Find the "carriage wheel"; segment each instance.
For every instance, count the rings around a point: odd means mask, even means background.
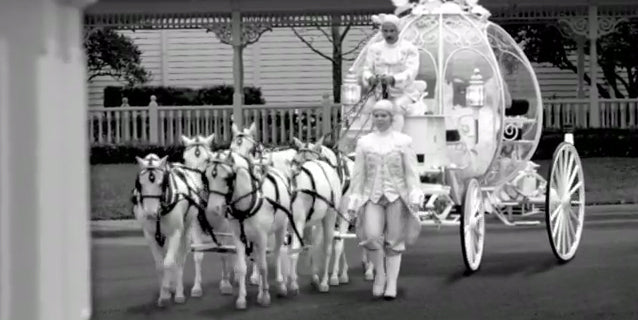
[[[556,257],[562,262],[570,261],[575,256],[581,237],[584,223],[585,197],[584,175],[580,159],[576,148],[570,143],[562,142],[554,153],[552,162],[549,169],[549,181],[546,192],[545,217],[547,231],[552,249]]]
[[[482,195],[478,181],[475,179],[471,179],[467,186],[464,201],[462,205],[462,217],[460,227],[461,240],[464,263],[469,272],[473,272],[479,269],[483,253],[485,230],[485,217],[482,205]]]

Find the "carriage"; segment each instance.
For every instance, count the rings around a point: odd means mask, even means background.
[[[552,251],[560,262],[570,261],[577,251],[583,230],[585,203],[585,192],[582,166],[570,132],[565,134],[565,139],[554,152],[546,179],[537,172],[539,166],[530,160],[538,146],[542,130],[543,104],[538,82],[531,64],[518,44],[503,28],[489,20],[490,13],[474,1],[455,1],[431,0],[413,4],[409,14],[402,16],[399,37],[413,43],[419,50],[419,71],[415,82],[421,89],[421,96],[406,115],[403,131],[412,137],[417,157],[422,189],[426,198],[418,214],[424,226],[459,226],[464,263],[469,273],[478,270],[482,260],[485,232],[485,214],[494,215],[508,226],[540,224],[539,220],[529,220],[533,216],[543,214]],[[373,42],[384,41],[380,32],[371,38],[349,70],[342,86],[342,120],[339,147],[343,152],[352,153],[358,137],[372,130],[369,108],[365,100],[378,92],[364,87],[360,77],[367,50]]]

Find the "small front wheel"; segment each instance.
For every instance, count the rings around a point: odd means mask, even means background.
[[[466,268],[470,273],[477,271],[480,267],[483,253],[485,230],[485,217],[483,207],[483,201],[479,183],[476,179],[471,179],[468,183],[466,190],[464,201],[462,205],[462,217],[460,227],[460,231],[463,257]]]

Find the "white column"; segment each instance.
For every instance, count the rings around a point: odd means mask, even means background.
[[[86,118],[88,101],[85,80],[86,76],[82,46],[82,8],[89,3],[84,0],[4,0],[0,6],[0,42],[6,41],[8,61],[0,66],[0,79],[7,77],[10,81],[0,81],[1,99],[0,130],[0,232],[2,245],[0,291],[0,319],[89,319],[91,311],[90,280],[89,187],[87,124]]]

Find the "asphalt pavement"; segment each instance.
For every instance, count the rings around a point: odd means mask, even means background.
[[[399,294],[395,301],[374,300],[371,295],[371,283],[363,280],[358,249],[354,241],[348,241],[346,248],[351,266],[349,284],[331,288],[329,293],[319,293],[311,286],[308,274],[301,269],[300,276],[301,291],[299,296],[278,298],[271,286],[272,306],[264,308],[256,304],[256,287],[248,288],[248,311],[234,310],[234,296],[221,296],[216,287],[220,276],[219,263],[214,254],[207,254],[204,263],[204,297],[189,298],[190,287],[193,282],[193,265],[190,256],[185,269],[186,303],[161,309],[155,306],[157,295],[157,277],[150,252],[134,223],[128,223],[131,234],[126,235],[111,222],[109,234],[106,223],[94,224],[94,235],[92,251],[94,319],[321,319],[528,319],[638,319],[638,217],[635,205],[589,208],[582,239],[576,258],[567,264],[560,264],[553,256],[544,226],[506,227],[494,218],[489,218],[482,267],[476,274],[464,274],[458,227],[437,228],[426,227],[418,241],[404,255],[399,284]]]

